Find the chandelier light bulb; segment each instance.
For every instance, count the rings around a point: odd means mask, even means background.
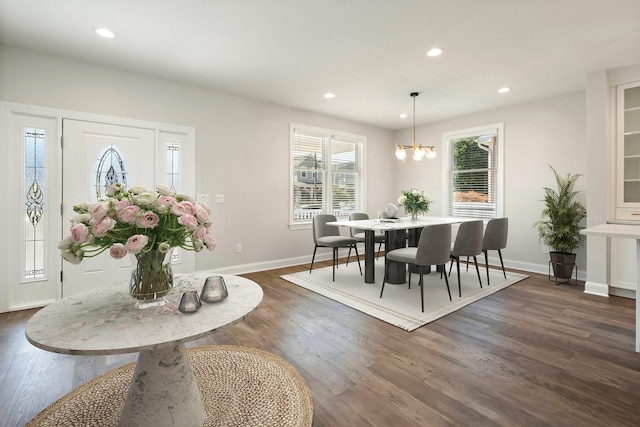
[[[420,145],[417,149],[414,149],[413,160],[417,161],[421,161],[425,156],[426,152],[424,148]]]
[[[436,158],[437,154],[434,147],[433,146],[429,146],[426,152],[426,156],[428,159],[432,159]]]
[[[397,159],[402,160],[406,159],[407,154],[403,147],[402,146],[398,146],[395,153]]]

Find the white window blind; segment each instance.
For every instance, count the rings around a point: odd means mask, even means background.
[[[489,126],[481,128],[448,134],[447,141],[449,160],[447,189],[448,215],[456,217],[495,218],[502,215],[502,182],[500,178],[502,173],[499,156],[500,132],[501,127]]]
[[[291,223],[308,223],[316,215],[322,213],[332,214],[339,218],[347,218],[351,212],[362,211],[362,196],[363,192],[362,163],[363,137],[341,135],[336,132],[317,129],[308,129],[292,126],[291,139]]]

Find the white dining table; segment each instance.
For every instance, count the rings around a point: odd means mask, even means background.
[[[364,230],[365,236],[365,283],[375,283],[375,244],[374,237],[376,232],[385,232],[385,252],[407,246],[407,230],[409,234],[409,246],[417,246],[420,232],[425,226],[440,224],[455,224],[467,221],[474,220],[474,218],[466,218],[423,216],[414,220],[409,217],[390,219],[375,219],[348,221],[340,221],[328,222],[327,225],[360,229]],[[387,283],[398,284],[406,282],[406,271],[405,264],[391,261],[388,267]],[[385,263],[389,262],[385,257]]]

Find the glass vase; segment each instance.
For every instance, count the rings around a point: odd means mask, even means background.
[[[411,220],[414,221],[418,219],[418,212],[411,212]]]
[[[171,264],[171,257],[172,249],[166,252],[162,252],[156,248],[147,252],[140,253],[132,256],[132,268],[129,287],[129,292],[131,296],[137,300],[138,307],[143,308],[162,305],[167,302],[163,297],[169,293],[173,287],[174,282]]]

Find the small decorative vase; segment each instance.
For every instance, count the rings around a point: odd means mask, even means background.
[[[168,294],[173,287],[174,282],[171,264],[171,258],[172,248],[167,252],[162,252],[156,248],[152,250],[132,256],[132,269],[129,287],[129,294],[138,301],[138,307],[143,308],[162,305],[167,302],[163,297]]]
[[[418,212],[411,212],[411,220],[414,221],[418,219]]]

